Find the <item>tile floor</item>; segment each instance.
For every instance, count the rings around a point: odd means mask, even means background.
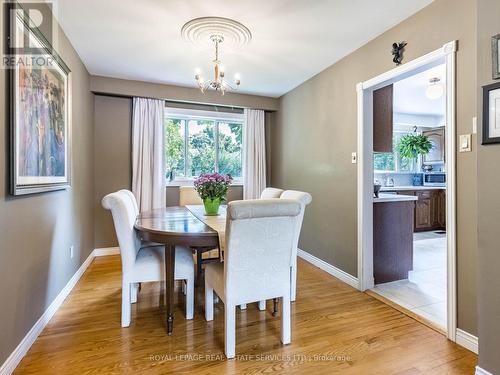
[[[414,233],[414,250],[413,269],[410,273],[408,279],[376,285],[373,291],[409,310],[429,320],[446,331],[446,308],[447,310],[446,297],[447,292],[446,285],[446,234],[438,231],[431,232]]]

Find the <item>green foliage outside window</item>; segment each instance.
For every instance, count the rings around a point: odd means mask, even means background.
[[[242,176],[242,157],[243,127],[241,123],[216,122],[211,120],[191,120],[165,119],[165,145],[167,174],[172,170],[177,177],[195,177],[205,173],[211,173],[217,171],[222,174],[227,174],[237,178]],[[184,141],[187,135],[187,142]],[[187,152],[185,149],[187,144]]]

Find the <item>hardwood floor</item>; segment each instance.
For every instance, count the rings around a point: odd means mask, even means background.
[[[129,328],[120,328],[121,273],[119,256],[109,256],[95,259],[64,304],[44,330],[16,370],[14,374],[116,374],[120,373],[177,374],[260,374],[265,373],[316,374],[473,374],[477,359],[475,354],[450,342],[442,335],[364,293],[359,292],[306,262],[299,260],[298,297],[292,308],[292,345],[282,346],[279,338],[280,317],[273,318],[271,302],[265,312],[258,311],[256,304],[249,305],[246,311],[237,311],[237,324],[236,359],[227,361],[223,354],[223,304],[216,305],[214,322],[204,321],[203,290],[198,287],[193,321],[184,320],[184,301],[181,293],[176,293],[175,319],[173,336],[167,337],[163,302],[160,302],[160,283],[143,284],[137,304],[133,306],[133,321]]]

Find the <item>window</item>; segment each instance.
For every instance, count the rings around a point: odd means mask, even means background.
[[[415,167],[413,161],[401,157],[397,151],[397,146],[401,138],[405,135],[412,132],[400,131],[395,131],[393,134],[393,153],[374,153],[373,158],[374,172],[412,172],[418,169],[418,165]]]
[[[205,111],[167,110],[165,117],[165,158],[167,175],[168,179],[185,180],[194,178],[203,173],[217,172],[231,175],[236,180],[242,180],[243,119],[241,114],[230,114],[226,117],[216,117],[211,113]]]

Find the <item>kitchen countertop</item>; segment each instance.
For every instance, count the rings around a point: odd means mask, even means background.
[[[380,190],[381,191],[401,191],[410,190],[414,191],[419,190],[444,190],[447,188],[444,186],[415,186],[409,185],[407,186],[391,186],[393,187],[387,186],[382,186]]]
[[[417,201],[418,197],[417,196],[403,195],[389,194],[379,193],[379,197],[377,198],[373,198],[373,202],[375,203],[396,202]]]

